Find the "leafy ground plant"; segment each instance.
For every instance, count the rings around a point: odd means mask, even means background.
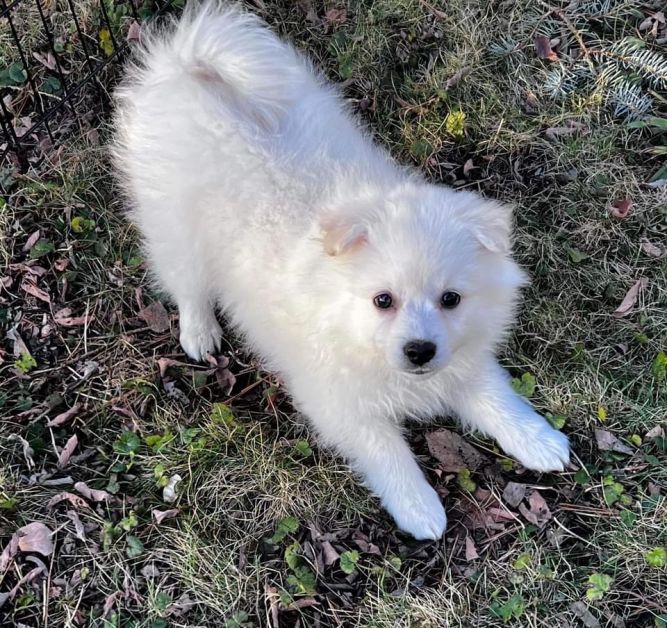
[[[667,191],[664,72],[665,17],[659,4],[595,0],[574,3],[390,0],[325,2],[262,0],[249,6],[311,56],[342,89],[371,131],[396,157],[457,188],[471,188],[516,205],[516,256],[533,277],[518,324],[503,357],[518,390],[570,437],[575,455],[572,467],[558,476],[530,474],[478,436],[462,438],[446,416],[439,426],[411,428],[410,441],[449,510],[449,529],[443,541],[419,544],[401,534],[341,462],[323,449],[291,407],[279,380],[262,370],[230,332],[222,353],[205,366],[188,362],[177,344],[177,316],[149,282],[136,234],[121,218],[123,207],[108,173],[104,144],[88,129],[26,172],[4,169],[0,228],[0,624],[36,626],[374,626],[665,626],[667,621],[667,460],[665,435],[667,324]],[[20,81],[11,54],[2,53],[8,80]],[[118,17],[118,34],[126,37],[130,22]]]

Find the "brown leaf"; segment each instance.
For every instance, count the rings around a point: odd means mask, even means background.
[[[321,545],[323,552],[323,560],[325,565],[329,566],[335,563],[340,557],[340,555],[329,541],[322,541]]]
[[[164,379],[167,373],[167,369],[171,366],[176,366],[181,363],[177,361],[166,357],[157,358],[157,362],[161,379]]]
[[[156,301],[144,308],[139,313],[139,318],[145,321],[150,330],[157,333],[161,333],[167,331],[170,327],[170,320],[167,312],[162,303]]]
[[[36,466],[33,459],[34,451],[28,441],[18,434],[10,434],[7,438],[7,440],[12,441],[19,441],[22,446],[22,450],[24,458],[29,469],[31,470]]]
[[[622,442],[614,435],[610,431],[595,428],[595,436],[598,447],[601,451],[612,451],[629,455],[632,455],[634,452],[632,448]]]
[[[28,294],[40,300],[49,304],[51,303],[50,295],[43,290],[38,287],[34,282],[27,278],[25,278],[21,283],[21,289]]]
[[[72,455],[78,444],[78,438],[76,434],[71,436],[61,451],[59,455],[57,464],[59,468],[63,468],[67,466]]]
[[[640,294],[648,285],[648,278],[642,277],[629,289],[620,305],[613,313],[614,317],[619,318],[625,317],[631,312],[637,301]]]
[[[52,71],[56,69],[56,61],[54,55],[50,52],[45,53],[47,54],[42,54],[38,52],[33,52],[33,57],[39,62],[47,68]]]
[[[13,534],[9,542],[5,547],[0,555],[0,575],[4,574],[4,573],[10,565],[17,554],[19,549],[19,539],[17,534]]]
[[[126,38],[128,42],[141,42],[141,27],[139,23],[134,19],[129,25],[127,34]]]
[[[26,344],[24,342],[16,328],[17,327],[12,327],[6,334],[6,338],[13,342],[13,353],[14,357],[19,357],[23,354],[31,355]]]
[[[458,472],[467,468],[473,471],[489,464],[489,460],[460,436],[449,430],[441,429],[425,435],[430,454],[438,461],[443,471],[448,472]]]
[[[74,489],[88,499],[90,499],[96,502],[108,501],[108,500],[112,499],[112,495],[106,491],[102,490],[98,490],[89,488],[84,482],[78,482],[74,485]]]
[[[464,176],[468,176],[471,170],[477,168],[475,167],[472,159],[468,159],[464,164],[463,168],[463,172]]]
[[[579,601],[574,603],[570,606],[570,610],[581,620],[585,628],[600,628],[600,623],[590,611],[584,602]]]
[[[347,14],[345,8],[332,8],[325,13],[325,22],[331,25],[344,24],[347,20]]]
[[[664,252],[662,248],[655,244],[649,241],[646,237],[642,237],[640,241],[641,250],[648,256],[657,258],[662,257]]]
[[[70,262],[70,260],[66,258],[60,258],[54,262],[54,268],[60,272],[64,271],[69,266]]]
[[[479,558],[479,556],[475,544],[471,536],[466,536],[465,543],[465,555],[466,561],[470,562]]]
[[[320,604],[316,599],[311,597],[301,598],[295,600],[289,604],[284,607],[284,609],[289,611],[293,611],[309,607],[318,605]]]
[[[574,126],[567,126],[565,127],[550,127],[545,130],[545,135],[548,139],[552,141],[556,141],[559,137],[572,135],[581,129]]]
[[[615,201],[609,208],[608,211],[610,216],[618,220],[622,220],[628,217],[633,206],[633,202],[629,199],[626,198]]]
[[[470,72],[472,68],[469,66],[465,66],[460,69],[446,81],[445,86],[445,91],[457,86]]]
[[[156,509],[152,509],[152,515],[156,523],[160,525],[163,521],[174,518],[181,512],[177,509],[172,509],[163,511]]]
[[[559,56],[552,50],[551,42],[550,38],[542,35],[535,36],[534,44],[536,52],[539,58],[544,60],[557,61]]]
[[[75,317],[71,317],[71,308],[63,308],[54,314],[54,320],[57,325],[64,327],[71,327],[85,325],[93,321],[96,317],[87,314],[83,316]]]
[[[524,517],[530,522],[541,528],[545,525],[547,521],[551,519],[552,515],[545,500],[537,490],[533,490],[528,497],[529,509],[523,504],[519,504],[519,510]]]
[[[17,530],[19,550],[23,552],[35,552],[45,556],[50,556],[53,551],[53,542],[51,538],[52,531],[44,524],[40,522],[33,522]]]
[[[58,415],[53,419],[47,422],[47,427],[54,427],[62,425],[68,422],[73,418],[78,415],[81,409],[81,405],[77,403],[69,409],[62,413]]]
[[[645,438],[650,439],[662,438],[665,434],[663,426],[657,425],[652,428],[645,434]]]
[[[52,508],[58,504],[64,501],[68,501],[71,505],[78,509],[85,509],[89,508],[88,504],[84,499],[72,493],[68,492],[61,492],[52,497],[47,504],[47,508]]]
[[[29,236],[29,237],[22,249],[22,253],[26,253],[32,249],[32,248],[39,239],[41,234],[39,229]]]
[[[74,525],[77,538],[80,540],[85,542],[86,540],[85,528],[77,512],[73,511],[67,511],[66,514],[68,518],[72,521]]]
[[[526,493],[526,485],[509,481],[503,492],[503,498],[506,503],[515,508],[523,501]]]

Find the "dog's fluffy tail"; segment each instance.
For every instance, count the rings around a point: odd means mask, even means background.
[[[215,0],[190,3],[179,21],[169,28],[149,33],[145,39],[143,54],[134,77],[140,83],[162,82],[174,80],[192,81],[220,106],[233,109],[236,115],[269,131],[277,129],[282,116],[299,95],[305,83],[315,80],[305,60],[287,44],[282,42],[259,18],[233,5]]]

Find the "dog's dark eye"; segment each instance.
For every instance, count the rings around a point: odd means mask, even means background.
[[[451,291],[448,291],[442,294],[441,301],[441,305],[443,308],[450,309],[454,308],[459,305],[461,298],[459,293]]]
[[[376,307],[380,309],[388,309],[392,307],[393,303],[393,296],[389,293],[381,293],[374,297],[373,302]]]

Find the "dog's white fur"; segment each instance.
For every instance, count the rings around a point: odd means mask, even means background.
[[[406,418],[423,420],[453,412],[467,425],[495,438],[503,449],[529,468],[541,471],[562,470],[569,457],[568,441],[514,392],[492,353],[511,323],[524,275],[510,257],[510,209],[472,194],[426,183],[419,175],[401,167],[371,141],[347,113],[340,98],[299,53],[278,38],[255,17],[229,5],[207,4],[188,10],[177,26],[149,37],[140,60],[117,92],[115,159],[133,206],[133,217],[143,234],[154,273],[180,309],[181,345],[194,360],[218,349],[222,333],[215,314],[216,307],[246,336],[249,346],[283,377],[297,407],[308,416],[322,439],[346,457],[401,527],[418,539],[441,537],[447,518],[439,497],[426,480],[403,437],[402,424]],[[426,338],[437,345],[437,355],[418,372],[403,354],[406,341]],[[446,289],[461,293],[461,304],[453,310],[440,308],[440,297]],[[391,291],[396,306],[384,311],[373,305],[375,295]]]

